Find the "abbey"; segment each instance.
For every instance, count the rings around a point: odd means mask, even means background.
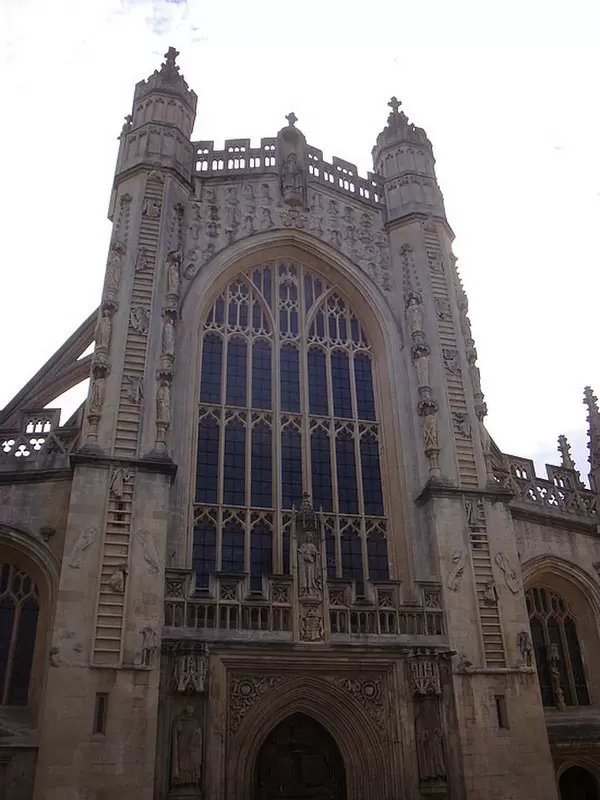
[[[122,130],[109,211],[113,226],[100,307],[0,413],[0,797],[9,800],[413,800],[432,797],[451,800],[598,800],[600,796],[600,542],[597,507],[600,488],[600,411],[589,388],[590,490],[583,485],[564,436],[559,439],[560,462],[539,479],[530,459],[501,453],[485,427],[486,409],[465,292],[459,279],[430,141],[391,98],[389,117],[373,148],[374,173],[360,178],[354,165],[309,146],[292,112],[278,134],[252,146],[249,140],[191,141],[197,98],[180,75],[173,47],[158,71],[135,87],[133,107]],[[67,389],[90,378],[88,400],[64,425],[52,402]]]

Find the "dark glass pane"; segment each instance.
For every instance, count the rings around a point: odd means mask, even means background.
[[[282,507],[288,509],[294,505],[299,509],[302,493],[301,433],[289,427],[284,430],[281,438],[282,456]]]
[[[196,584],[197,588],[207,588],[209,584],[209,576],[215,571],[216,565],[216,531],[214,523],[207,519],[199,521],[194,530],[192,561],[192,567],[196,575]]]
[[[305,275],[304,279],[305,293],[305,305],[307,312],[312,307],[313,301],[313,281],[311,275]]]
[[[213,417],[207,417],[200,422],[199,428],[196,479],[196,502],[207,503],[217,502],[218,479],[219,426]]]
[[[360,444],[361,460],[361,467],[363,486],[364,503],[365,513],[368,515],[382,515],[384,514],[378,442],[372,437],[370,437],[366,434],[362,439]]]
[[[224,527],[222,537],[222,549],[221,570],[227,572],[244,573],[244,532],[242,526],[238,523],[234,521],[229,521]]]
[[[389,569],[387,547],[387,540],[382,536],[376,535],[372,535],[367,538],[367,549],[369,572],[370,581],[380,581],[389,580]]]
[[[257,507],[270,507],[272,503],[272,453],[271,430],[264,422],[255,425],[252,432],[251,455],[251,505]]]
[[[200,402],[218,405],[221,401],[222,346],[222,338],[216,334],[205,334],[203,342],[202,369],[201,374]]]
[[[336,564],[335,541],[334,536],[328,535],[325,540],[326,548],[326,555],[327,577],[332,579],[336,577]]]
[[[553,644],[557,645],[559,654],[559,660],[558,664],[560,672],[560,680],[561,688],[564,694],[565,703],[568,705],[573,705],[573,699],[570,684],[568,680],[566,663],[562,640],[560,633],[560,623],[555,618],[551,617],[547,622],[547,628],[550,640]]]
[[[571,617],[567,616],[564,623],[565,629],[565,635],[571,663],[571,667],[577,696],[578,704],[585,705],[589,705],[589,697],[587,689],[583,664],[575,623]]]
[[[345,434],[340,434],[336,441],[336,453],[337,469],[339,510],[343,513],[358,513],[358,507],[354,442],[350,436]]]
[[[225,432],[224,464],[223,479],[223,502],[228,505],[245,505],[245,428],[240,422],[234,422],[227,425]]]
[[[312,488],[313,505],[315,509],[329,511],[333,510],[330,441],[325,431],[318,429],[311,435],[311,454]]]
[[[269,343],[264,341],[259,341],[254,343],[252,350],[252,407],[259,409],[271,409],[271,347]]]
[[[283,534],[283,574],[290,574],[290,535],[289,530],[285,530]]]
[[[14,620],[14,606],[11,597],[4,597],[0,602],[0,702],[3,695],[6,677],[6,673],[11,640],[12,631]],[[10,565],[5,564],[3,570],[10,570]]]
[[[365,355],[357,355],[354,359],[354,366],[356,390],[357,402],[357,411],[359,419],[375,420],[375,406],[373,389],[372,370],[371,359]]]
[[[222,297],[216,301],[215,306],[215,322],[223,325],[224,319],[224,311],[225,305],[224,300]]]
[[[245,340],[240,338],[235,338],[228,341],[227,355],[226,400],[227,404],[237,406],[246,406],[246,363],[247,345]]]
[[[15,643],[11,673],[9,680],[8,704],[15,705],[27,705],[29,684],[34,651],[38,614],[38,604],[35,599],[31,598],[21,605],[17,636]]]
[[[543,706],[554,706],[554,699],[548,662],[547,659],[547,649],[544,634],[544,630],[542,621],[535,617],[530,619],[530,625],[540,688]]]
[[[270,308],[271,306],[271,296],[272,276],[270,267],[263,270],[263,287],[262,291],[265,298]]]
[[[267,575],[272,573],[272,541],[271,532],[265,524],[259,522],[253,527],[251,535],[250,570],[251,580],[250,585],[252,591],[260,591],[262,587],[262,576]]]
[[[313,347],[308,351],[308,376],[309,398],[309,408],[311,414],[325,415],[329,414],[328,405],[327,376],[326,369],[326,357],[325,353],[322,349]]]
[[[300,411],[300,406],[299,361],[299,356],[298,351],[295,347],[287,346],[283,346],[280,352],[280,376],[281,398],[281,409],[284,411]]]
[[[340,351],[336,351],[331,354],[331,370],[334,412],[335,416],[349,418],[353,416],[352,409],[350,381],[348,354]]]
[[[341,540],[342,568],[342,573],[344,578],[356,580],[356,584],[357,594],[362,595],[364,592],[364,580],[361,542],[359,536],[354,533],[342,535]]]

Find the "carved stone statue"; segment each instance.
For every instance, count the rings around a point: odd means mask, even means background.
[[[90,394],[89,413],[97,415],[101,413],[105,396],[106,380],[102,375],[95,377],[92,381]]]
[[[130,480],[132,476],[131,472],[122,468],[117,468],[112,477],[110,485],[110,492],[117,500],[121,500],[124,493],[124,484]]]
[[[170,422],[171,396],[170,384],[166,381],[162,381],[157,390],[156,401],[157,415],[156,422],[168,425]]]
[[[98,529],[92,527],[87,529],[81,533],[68,560],[68,563],[71,568],[80,569],[82,565],[82,555],[94,542],[98,535]]]
[[[504,552],[501,551],[495,555],[495,562],[504,575],[505,582],[510,591],[514,594],[518,593],[519,589],[519,582],[516,573],[512,568]]]
[[[302,618],[301,633],[301,639],[304,641],[321,641],[323,638],[323,621],[318,611],[314,608],[310,608],[306,615]]]
[[[171,780],[172,786],[199,786],[202,773],[203,747],[203,736],[201,723],[195,716],[193,706],[189,705],[175,719],[173,724]]]
[[[406,312],[409,328],[411,334],[423,331],[423,312],[422,301],[420,295],[414,291],[410,291],[407,296],[406,303]]]
[[[110,345],[112,330],[112,321],[109,309],[103,309],[97,324],[95,336],[96,344],[96,348],[99,350],[108,350]]]
[[[122,269],[122,261],[125,250],[124,245],[115,240],[110,246],[109,254],[107,264],[105,282],[105,290],[107,295],[114,296],[117,292],[120,284]]]
[[[524,666],[531,667],[533,666],[534,654],[533,644],[530,635],[528,631],[520,631],[517,635],[517,645],[519,652],[521,664]]]
[[[281,183],[283,201],[291,205],[296,205],[300,206],[305,204],[305,190],[304,171],[298,162],[298,158],[296,153],[289,153],[282,170]]]
[[[319,552],[317,547],[314,543],[312,536],[308,535],[306,540],[300,544],[297,551],[298,559],[298,570],[299,592],[299,596],[314,597],[319,596],[321,583],[318,571]]]
[[[415,714],[415,731],[419,769],[421,781],[437,781],[444,780],[446,776],[446,769],[441,722],[436,699],[428,698],[417,703]]]
[[[125,587],[125,583],[127,572],[127,564],[123,563],[123,564],[118,565],[108,579],[108,583],[115,593],[124,593]]]
[[[423,419],[423,432],[425,452],[438,449],[438,429],[436,415],[432,413],[424,416]]]
[[[175,328],[173,319],[169,316],[164,316],[162,328],[162,355],[167,357],[173,359],[175,355]]]
[[[174,663],[174,678],[175,690],[182,694],[199,694],[205,691],[206,678],[208,670],[208,647],[204,652],[177,656]]]
[[[429,359],[427,355],[422,355],[414,361],[417,375],[418,386],[429,386]]]
[[[142,637],[141,660],[142,666],[149,667],[152,665],[153,658],[159,647],[159,641],[157,632],[149,625],[142,629]]]
[[[167,295],[174,297],[179,297],[180,281],[180,269],[183,258],[183,251],[181,247],[176,248],[178,249],[169,252],[166,259],[167,263]]]
[[[149,198],[145,200],[143,208],[142,215],[147,217],[151,219],[155,219],[159,217],[161,212],[161,206],[160,202],[155,199]]]

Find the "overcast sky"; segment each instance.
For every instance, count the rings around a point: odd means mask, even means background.
[[[582,475],[588,471],[582,390],[590,382],[600,393],[600,360],[598,353],[600,170],[600,122],[599,77],[600,3],[596,0],[507,0],[499,4],[484,0],[372,0],[368,3],[331,0],[305,0],[301,3],[185,0],[0,0],[0,84],[3,112],[0,141],[2,155],[0,313],[0,408],[8,401],[99,303],[110,231],[106,215],[122,119],[131,109],[134,85],[158,67],[169,44],[178,47],[182,72],[199,97],[194,137],[222,143],[225,138],[274,136],[292,108],[310,144],[358,165],[363,176],[371,168],[370,151],[387,118],[387,100],[396,93],[412,121],[425,128],[433,143],[439,179],[471,308],[470,313],[489,410],[488,428],[503,451],[534,458],[539,465],[556,461],[557,434],[568,434]]]

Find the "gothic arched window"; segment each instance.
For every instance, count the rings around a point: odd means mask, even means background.
[[[337,289],[299,264],[267,265],[235,278],[215,301],[204,321],[201,340],[201,370],[193,561],[197,587],[207,589],[211,572],[242,572],[250,576],[250,590],[261,591],[263,574],[290,572],[291,507],[300,508],[303,491],[310,491],[315,509],[324,514],[327,570],[329,577],[354,579],[360,595],[367,580],[388,580],[389,574],[380,454],[381,438],[376,413],[372,349],[357,316]]]
[[[12,564],[0,561],[0,705],[26,705],[28,700],[29,687],[34,651],[39,608],[39,594],[37,586],[30,576]]]
[[[543,586],[536,586],[525,592],[543,706],[553,706],[560,702],[557,697],[561,692],[565,705],[589,705],[589,697],[585,677],[575,617],[566,600],[553,589]]]

